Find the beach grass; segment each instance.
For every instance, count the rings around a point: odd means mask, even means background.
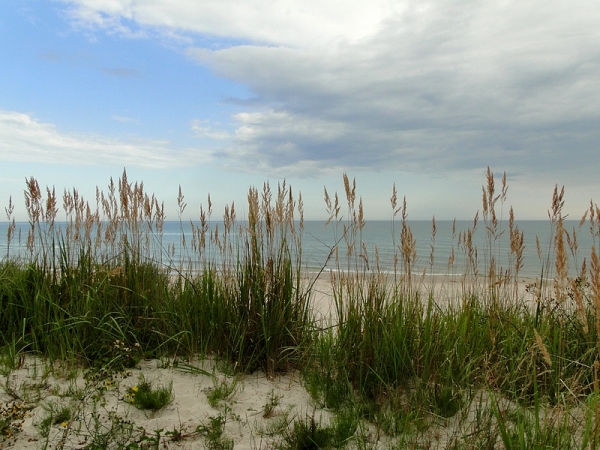
[[[459,232],[455,252],[465,254],[465,266],[450,291],[425,273],[416,275],[416,244],[409,225],[407,200],[400,200],[394,186],[390,200],[395,258],[393,274],[380,271],[377,252],[368,252],[361,235],[366,221],[355,184],[345,174],[343,195],[323,193],[329,217],[325,224],[336,238],[320,273],[307,280],[302,261],[303,203],[284,182],[273,192],[269,184],[248,190],[247,217],[239,221],[234,204],[225,207],[223,221],[213,222],[211,201],[186,236],[181,219],[187,206],[180,188],[178,200],[182,242],[178,248],[163,245],[164,206],[139,183],[128,182],[126,172],[104,192],[98,189],[95,203],[88,203],[74,190],[63,193],[64,221],[58,222],[58,199],[54,189],[41,190],[34,177],[26,181],[25,202],[29,219],[24,254],[14,255],[17,237],[12,198],[6,210],[8,221],[7,254],[0,264],[0,369],[8,375],[26,354],[106,373],[124,373],[145,358],[217,358],[226,372],[239,375],[262,372],[268,377],[297,370],[316,406],[327,408],[335,417],[327,424],[309,414],[287,422],[272,448],[368,448],[385,435],[389,448],[570,448],[599,447],[600,265],[597,248],[578,249],[576,231],[568,232],[563,225],[564,190],[554,189],[549,210],[551,247],[543,250],[539,244],[540,274],[525,293],[518,278],[523,265],[524,234],[517,228],[511,207],[506,223],[502,221],[508,188],[505,175],[499,187],[489,168],[482,190],[482,205],[470,228]],[[234,442],[222,436],[224,422],[231,420],[226,411],[196,431],[216,445],[230,448]],[[316,276],[330,283],[333,314],[324,320],[314,312]],[[0,432],[7,438],[18,432],[18,398],[1,407]],[[143,380],[150,401],[138,407],[157,411],[172,401],[172,391],[164,386],[157,390]],[[587,225],[595,243],[600,234],[600,209],[591,202],[579,225],[579,233]],[[52,410],[43,426],[46,431],[73,409]],[[472,237],[478,226],[486,235],[485,248],[475,248]],[[501,242],[508,241],[509,266],[501,266]],[[432,267],[435,254],[436,221],[432,222],[430,259]],[[273,393],[263,412],[270,417],[278,404]],[[569,277],[569,261],[580,261],[576,277]],[[137,385],[126,394],[140,399]]]

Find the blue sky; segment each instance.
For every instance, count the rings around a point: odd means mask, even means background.
[[[180,184],[188,202],[188,215],[194,219],[209,193],[217,211],[233,200],[243,205],[248,187],[285,180],[303,194],[307,218],[325,218],[323,187],[342,193],[342,173],[355,177],[368,219],[388,219],[391,214],[389,200],[394,182],[400,196],[407,196],[410,219],[472,218],[478,209],[487,165],[499,174],[506,170],[510,187],[508,199],[520,219],[545,218],[555,183],[566,187],[566,213],[577,220],[600,192],[600,3],[582,0],[575,9],[565,1],[549,0],[480,2],[473,0],[342,1],[184,0],[3,0],[0,7],[0,201],[16,200],[18,218],[25,219],[22,198],[25,177],[35,176],[42,186],[75,187],[91,201],[97,186],[104,188],[126,168],[130,180],[141,181],[165,203],[169,219],[176,219],[175,202]]]

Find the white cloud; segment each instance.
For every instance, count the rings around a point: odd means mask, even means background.
[[[231,137],[227,131],[223,130],[215,129],[209,125],[211,121],[205,120],[196,120],[198,119],[192,121],[191,128],[192,130],[198,137],[207,138],[215,140],[222,140],[227,139]]]
[[[186,0],[157,0],[150,2],[142,0],[62,0],[72,5],[70,16],[80,25],[101,28],[126,35],[143,33],[143,29],[134,31],[129,24],[135,21],[138,25],[168,29],[174,29],[213,36],[297,47],[319,47],[340,42],[355,42],[374,33],[385,18],[404,8],[403,3],[384,0],[304,0],[300,2],[293,0],[268,1],[264,0],[208,0],[200,2],[193,2]]]
[[[181,151],[174,150],[167,141],[158,141],[142,140],[128,141],[92,135],[74,134],[63,134],[50,124],[40,122],[26,114],[10,111],[0,111],[0,160],[11,162],[30,162],[56,164],[81,164],[105,166],[153,168],[164,168],[183,167],[213,160],[211,153],[195,149],[189,149]]]

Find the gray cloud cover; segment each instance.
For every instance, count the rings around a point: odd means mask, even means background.
[[[506,168],[514,173],[597,167],[599,161],[600,75],[600,29],[597,25],[600,9],[597,3],[583,2],[576,9],[563,2],[508,2],[440,1],[425,4],[414,2],[400,14],[387,18],[377,33],[356,43],[318,49],[256,46],[241,46],[215,51],[195,48],[188,53],[223,76],[245,84],[257,95],[259,105],[253,113],[235,116],[240,125],[229,155],[242,155],[244,165],[254,160],[276,168],[307,160],[348,167],[399,168],[421,171],[439,171],[491,166]]]
[[[257,171],[285,169],[313,173],[324,168],[368,168],[440,173],[480,168],[490,165],[515,175],[570,170],[577,176],[592,174],[599,165],[600,93],[600,2],[585,0],[572,4],[561,0],[505,1],[484,2],[473,0],[370,2],[308,1],[304,2],[280,1],[267,8],[261,1],[208,1],[196,4],[181,0],[146,2],[134,0],[72,0],[70,14],[75,22],[129,36],[148,29],[156,33],[177,33],[221,39],[237,39],[245,45],[190,47],[186,53],[221,76],[248,86],[254,97],[233,116],[235,131],[217,135],[223,147],[215,156],[226,165]],[[210,130],[195,128],[197,134],[210,138]]]

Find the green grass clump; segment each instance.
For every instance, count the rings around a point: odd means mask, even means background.
[[[334,429],[328,426],[324,426],[315,420],[314,414],[305,418],[294,421],[292,429],[284,436],[284,445],[281,450],[306,450],[334,448]]]
[[[164,206],[144,192],[143,184],[129,183],[125,172],[116,186],[112,179],[107,193],[98,191],[96,208],[84,201],[76,190],[65,192],[62,200],[67,222],[57,224],[58,200],[54,190],[48,190],[45,199],[35,179],[27,180],[26,201],[29,223],[25,256],[20,259],[10,258],[11,242],[15,236],[15,224],[10,217],[8,255],[0,264],[0,346],[20,339],[23,346],[54,359],[74,359],[92,365],[133,367],[141,356],[157,356],[177,351],[189,354],[213,354],[229,360],[238,371],[263,370],[270,374],[296,367],[310,336],[308,294],[300,283],[300,236],[295,228],[296,201],[285,183],[280,187],[273,202],[268,184],[260,197],[257,189],[251,189],[248,197],[249,215],[247,223],[237,223],[234,206],[227,208],[222,231],[210,225],[211,206],[207,212],[202,211],[199,228],[192,224],[192,236],[189,242],[183,234],[179,267],[169,262],[174,250],[162,248]],[[113,346],[118,341],[134,351],[127,355]],[[181,191],[178,200],[181,215],[186,206]],[[207,255],[215,255],[218,262],[210,260]]]
[[[293,421],[292,426],[284,432],[281,444],[278,448],[282,450],[302,450],[344,448],[349,444],[355,433],[357,428],[356,416],[342,413],[332,420],[331,424],[325,425],[319,420],[315,420],[315,412],[311,415],[307,414],[304,418],[300,418]]]
[[[125,401],[132,404],[138,409],[145,410],[157,411],[163,408],[172,402],[174,398],[172,387],[172,383],[166,386],[161,386],[155,387],[148,381],[142,378],[139,384],[128,389],[125,395]]]

